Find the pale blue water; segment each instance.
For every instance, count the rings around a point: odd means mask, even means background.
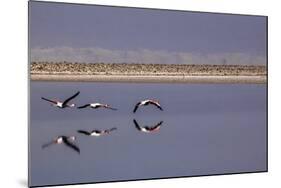
[[[157,178],[231,173],[267,171],[266,112],[266,85],[246,84],[137,84],[58,82],[31,82],[30,105],[30,182],[31,186],[41,185],[64,184]],[[85,109],[81,110],[75,109],[60,109],[53,107],[47,102],[40,99],[41,97],[65,99],[79,90],[81,94],[72,102],[82,105],[89,102],[102,102],[110,104],[119,111]],[[40,146],[60,134],[77,136],[77,144],[81,150],[81,155],[62,145],[55,145],[42,150]],[[100,129],[112,128],[116,126],[118,130],[107,136],[97,138],[80,135],[75,131],[81,129],[90,130],[95,128]],[[132,111],[136,102],[146,98],[158,98],[165,111],[160,111],[152,106],[140,108],[135,115]],[[162,120],[163,124],[159,132],[152,134],[145,134],[136,130],[133,123],[134,118],[141,124],[151,125]]]

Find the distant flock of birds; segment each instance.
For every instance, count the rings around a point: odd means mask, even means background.
[[[57,144],[64,144],[79,153],[80,153],[80,149],[79,148],[75,143],[76,137],[74,136],[68,136],[62,135],[53,139],[52,141],[42,145],[42,149],[44,149],[52,145]],[[65,108],[72,108],[76,106],[74,103],[70,103],[71,99],[72,100],[80,94],[80,90],[72,96],[63,101],[53,100],[43,97],[41,97],[41,99],[49,102],[54,106],[62,109]],[[104,135],[110,134],[113,130],[114,131],[118,129],[114,126],[113,128],[104,130],[99,130],[95,129],[91,131],[81,130],[77,130],[78,133],[88,136],[92,136],[97,137]],[[148,133],[155,132],[159,130],[162,125],[163,121],[161,121],[155,125],[151,126],[140,126],[136,120],[134,119],[133,121],[135,126],[138,131]],[[141,101],[136,104],[133,110],[133,114],[134,112],[135,114],[139,107],[144,106],[152,105],[156,106],[159,110],[163,111],[163,109],[158,101],[150,99],[146,99]],[[112,110],[116,110],[118,109],[114,108],[107,104],[97,103],[88,103],[77,107],[78,109],[89,108],[97,109],[100,108],[104,108]]]

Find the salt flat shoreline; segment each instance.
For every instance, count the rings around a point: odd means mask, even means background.
[[[68,81],[91,82],[116,82],[139,83],[252,83],[265,84],[267,81],[267,70],[266,66],[258,65],[203,65],[181,64],[131,64],[125,63],[121,64],[107,63],[89,63],[49,62],[32,62],[30,69],[31,81]]]
[[[55,81],[78,82],[106,82],[141,83],[219,83],[229,83],[262,84],[266,83],[266,76],[188,76],[184,75],[180,76],[168,76],[164,75],[160,76],[137,76],[129,75],[131,76],[117,75],[58,75],[52,74],[54,75],[44,74],[31,74],[31,81]]]

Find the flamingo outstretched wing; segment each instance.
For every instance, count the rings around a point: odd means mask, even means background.
[[[50,141],[52,142],[49,142],[45,144],[42,145],[42,149],[44,149],[56,143],[54,141]]]
[[[149,104],[151,104],[155,106],[161,110],[162,112],[163,110],[163,108],[159,105],[161,104],[151,101],[149,101]]]
[[[54,104],[57,104],[57,102],[53,100],[48,99],[43,97],[40,98],[46,101],[50,102]]]
[[[71,148],[80,154],[80,151],[79,147],[72,143],[67,140],[69,139],[64,139],[64,143],[69,147]]]
[[[85,105],[77,107],[78,109],[82,109],[90,106],[90,104],[85,104]]]
[[[149,126],[149,130],[152,131],[157,129],[160,128],[161,124],[162,126],[163,121],[160,121],[160,122],[155,125],[156,126],[150,127]]]
[[[141,103],[142,102],[138,102],[135,106],[133,112],[135,113],[136,112],[138,108]]]
[[[73,99],[77,96],[79,95],[80,91],[79,91],[72,96],[68,98],[63,102],[62,106],[65,107],[69,101]]]
[[[136,128],[140,131],[141,131],[141,128],[135,119],[133,121],[134,123]]]
[[[79,130],[76,132],[87,135],[89,136],[90,134],[90,132],[82,130]]]

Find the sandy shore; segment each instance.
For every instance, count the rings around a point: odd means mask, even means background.
[[[266,83],[267,76],[266,67],[262,66],[229,65],[196,65],[154,64],[110,64],[98,63],[94,64],[80,63],[41,63],[33,62],[31,65],[31,80],[36,81],[64,81],[97,82],[114,82],[149,83],[255,83],[262,84]]]
[[[266,77],[262,76],[132,76],[110,75],[50,75],[44,74],[38,75],[34,74],[36,75],[31,75],[31,80],[36,81],[68,81],[91,82],[114,82],[137,83],[249,83],[262,84],[266,83]]]

